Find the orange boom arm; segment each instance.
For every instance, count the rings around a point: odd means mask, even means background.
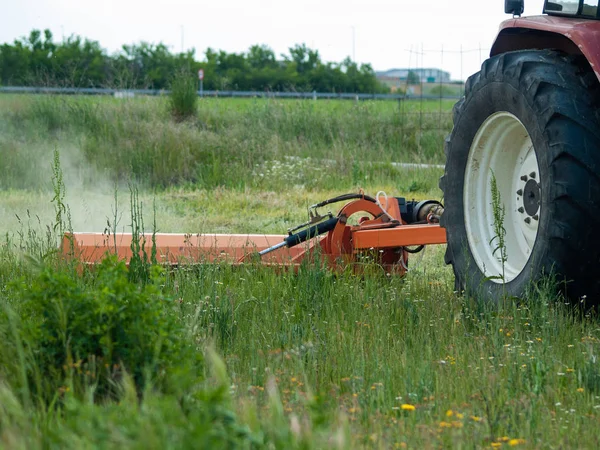
[[[407,202],[402,198],[372,198],[362,194],[347,194],[312,206],[309,210],[310,221],[289,231],[288,235],[234,234],[171,234],[161,233],[139,236],[139,245],[132,245],[133,234],[79,233],[67,234],[63,237],[62,251],[65,256],[77,259],[86,264],[97,264],[108,254],[116,254],[119,259],[130,260],[134,249],[142,248],[149,254],[153,247],[158,263],[172,265],[221,262],[235,264],[260,260],[263,264],[295,267],[308,257],[321,257],[331,268],[344,268],[357,262],[366,255],[389,272],[404,274],[407,269],[408,255],[420,250],[425,245],[446,243],[446,232],[437,224],[444,207],[437,201]],[[319,214],[318,209],[330,204],[349,200],[335,216]],[[351,220],[359,214],[359,220]]]

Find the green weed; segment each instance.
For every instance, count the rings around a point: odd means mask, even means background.
[[[502,201],[501,194],[498,188],[495,175],[492,171],[490,190],[491,188],[493,223],[494,236],[489,244],[496,245],[492,253],[493,255],[499,252],[499,259],[502,267],[502,271],[498,278],[504,283],[505,278],[505,265],[508,260],[505,237],[506,239],[506,230],[504,227],[504,223],[506,211],[505,207]]]
[[[50,265],[42,266],[32,279],[12,283],[9,288],[13,298],[12,305],[2,316],[3,325],[17,330],[17,335],[4,335],[3,340],[10,346],[22,346],[28,359],[28,385],[33,385],[36,396],[49,402],[63,389],[70,388],[81,398],[89,387],[93,387],[95,399],[117,396],[115,386],[125,373],[129,373],[136,388],[141,392],[148,381],[156,388],[167,384],[167,372],[195,359],[193,353],[186,352],[189,346],[175,313],[172,300],[164,296],[157,287],[161,276],[157,268],[153,271],[152,282],[141,287],[128,281],[128,273],[124,264],[108,257],[93,273],[81,278],[77,273],[65,268],[55,268]],[[6,351],[2,353],[4,367],[12,367],[17,362],[8,356]]]
[[[181,71],[173,77],[170,88],[171,90],[169,97],[169,109],[174,118],[179,121],[190,119],[195,117],[197,113],[197,109],[198,97],[196,81],[194,77],[190,76],[189,71]]]

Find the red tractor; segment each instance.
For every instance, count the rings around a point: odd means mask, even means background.
[[[446,263],[453,265],[457,288],[483,299],[495,301],[507,296],[522,297],[532,285],[549,275],[557,277],[570,300],[587,299],[588,303],[600,303],[600,233],[595,232],[600,220],[600,12],[597,0],[545,0],[543,16],[520,17],[524,9],[524,1],[505,0],[505,11],[514,16],[502,24],[488,60],[484,62],[480,71],[467,79],[464,98],[455,105],[453,112],[454,128],[446,143],[446,168],[440,182],[446,208],[440,222],[447,234]]]

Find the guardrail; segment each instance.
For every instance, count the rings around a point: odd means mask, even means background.
[[[397,101],[408,100],[438,100],[442,99],[459,100],[462,96],[434,95],[381,94],[328,93],[316,92],[273,92],[251,91],[223,91],[205,90],[197,94],[202,97],[259,98],[302,99],[337,99],[361,101],[366,100],[393,100]],[[123,98],[128,98],[136,96],[161,96],[170,94],[170,90],[134,89],[129,90],[105,88],[73,88],[5,86],[0,88],[0,93],[27,94],[77,95],[108,95]]]

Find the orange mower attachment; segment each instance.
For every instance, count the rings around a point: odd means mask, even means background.
[[[116,254],[119,259],[130,260],[134,251],[149,253],[151,249],[158,263],[173,265],[223,262],[231,264],[240,264],[259,261],[267,265],[296,267],[307,258],[321,258],[330,268],[341,269],[352,265],[358,271],[362,262],[367,260],[377,263],[388,273],[404,274],[407,270],[408,254],[420,251],[425,245],[446,243],[445,229],[439,227],[439,218],[444,208],[438,201],[407,202],[404,198],[379,195],[375,198],[360,193],[343,195],[309,206],[309,221],[288,231],[288,235],[234,234],[182,234],[160,233],[136,236],[139,242],[134,242],[132,233],[113,234],[103,233],[74,233],[64,235],[61,248],[64,255],[90,265],[98,263],[108,254]],[[335,217],[330,212],[323,215],[318,211],[328,205],[347,201]]]

